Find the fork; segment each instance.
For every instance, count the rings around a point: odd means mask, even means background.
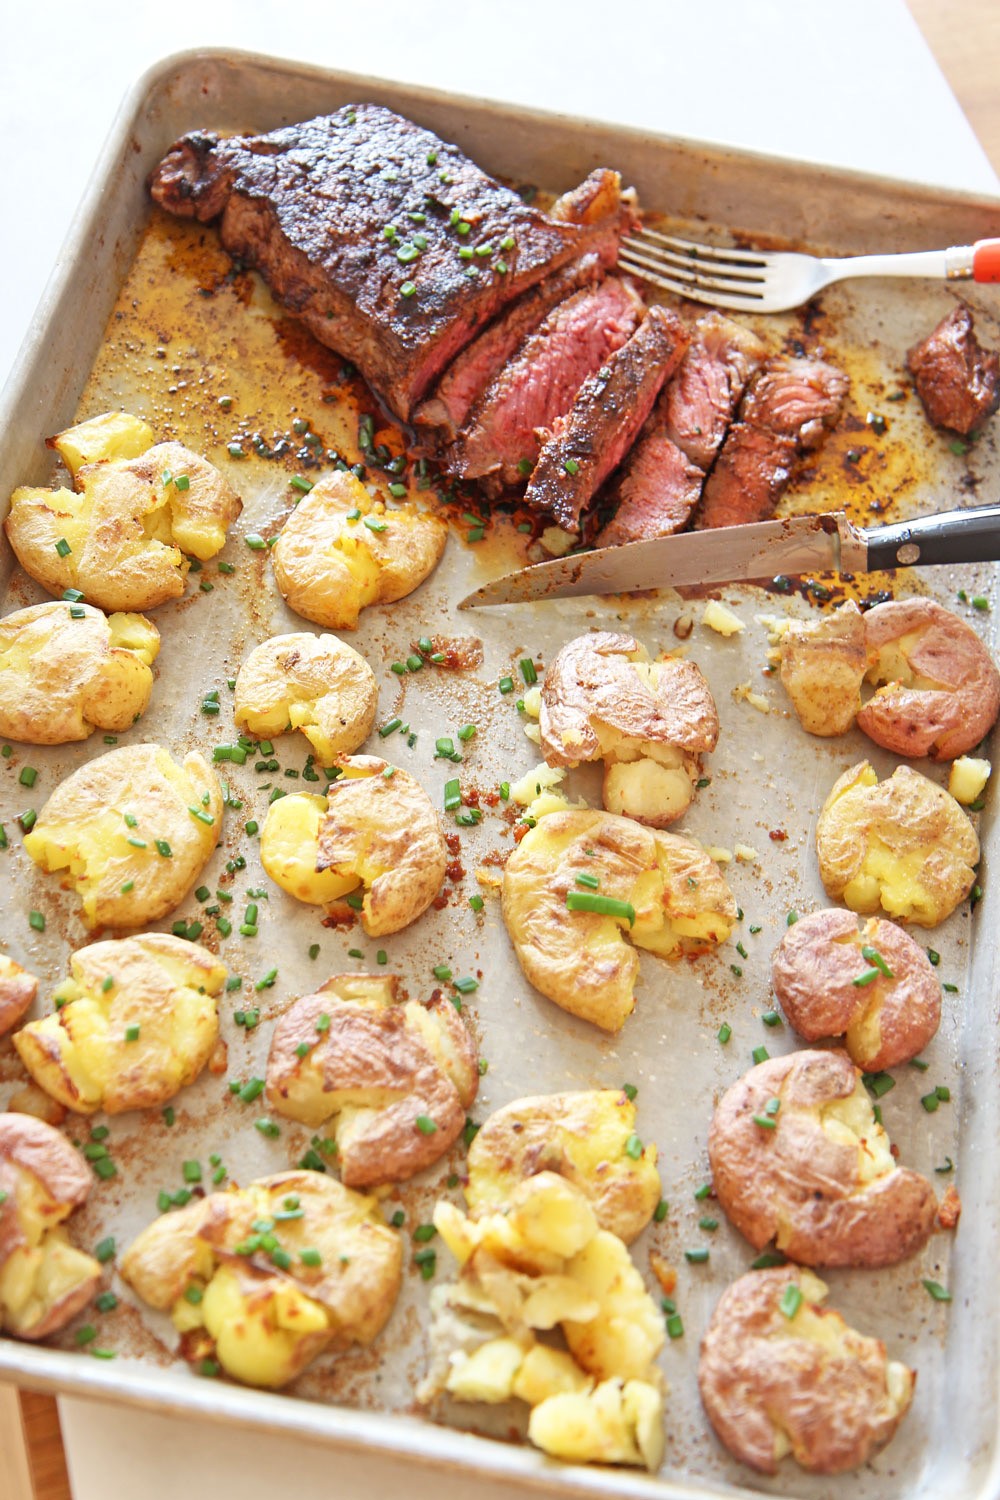
[[[668,291],[691,300],[736,310],[775,313],[800,306],[830,283],[853,277],[920,277],[951,280],[972,278],[979,282],[1000,282],[1000,239],[982,239],[972,245],[925,252],[833,258],[820,258],[800,253],[759,251],[699,244],[644,228],[637,234],[624,237],[618,263],[621,268]]]

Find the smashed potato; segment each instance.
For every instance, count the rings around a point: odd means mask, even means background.
[[[14,1027],[32,1005],[37,995],[38,979],[7,955],[0,954],[0,1036],[4,1035]]]
[[[272,552],[274,575],[280,591],[291,610],[329,629],[356,629],[360,611],[373,603],[391,603],[411,593],[430,575],[442,556],[448,532],[442,519],[408,506],[387,509],[382,501],[372,499],[364,485],[351,473],[336,472],[317,483],[288,519]]]
[[[15,612],[0,621],[0,737],[36,744],[58,744],[85,739],[96,729],[123,731],[131,728],[148,706],[153,680],[150,668],[159,651],[159,633],[153,624],[138,614],[114,613],[109,617],[91,606],[52,601]]]
[[[715,748],[719,731],[718,713],[708,685],[695,662],[668,657],[652,662],[645,648],[630,635],[597,632],[572,640],[559,651],[546,672],[540,696],[539,723],[541,749],[548,765],[574,767],[584,761],[605,760],[604,802],[609,811],[633,817],[654,827],[665,827],[686,812],[701,772],[701,754]]]
[[[810,734],[827,737],[844,734],[851,728],[861,704],[861,686],[869,666],[865,639],[865,618],[854,601],[849,601],[815,623],[791,622],[782,632],[779,644],[780,678],[803,728]]]
[[[1000,674],[974,628],[929,597],[882,603],[868,612],[864,622],[868,661],[867,679],[877,690],[857,714],[858,727],[878,744],[898,754],[913,757],[928,756],[936,761],[951,760],[972,748],[989,732],[1000,712]]]
[[[518,1182],[541,1172],[557,1173],[578,1188],[590,1202],[599,1225],[630,1244],[650,1222],[660,1198],[661,1183],[656,1168],[656,1145],[642,1145],[635,1132],[637,1111],[624,1091],[594,1090],[532,1097],[514,1101],[492,1114],[482,1126],[468,1150],[465,1196],[475,1217],[500,1208],[509,1201]]]
[[[55,1013],[24,1026],[13,1038],[17,1053],[37,1084],[61,1104],[81,1115],[102,1110],[109,1114],[162,1105],[197,1077],[209,1060],[218,1036],[216,1001],[227,976],[227,968],[202,946],[174,936],[155,932],[86,946],[71,955],[71,977],[54,990]]]
[[[816,841],[820,878],[829,896],[866,915],[879,911],[880,906],[892,917],[930,928],[945,920],[972,889],[980,853],[978,838],[966,814],[946,791],[908,766],[901,766],[881,785],[870,763],[862,762],[845,772],[834,785],[823,806],[817,824]]]
[[[261,858],[266,872],[288,893],[310,904],[330,904],[364,884],[361,920],[368,935],[378,936],[396,932],[421,916],[439,892],[449,859],[440,821],[426,793],[411,775],[374,756],[340,757],[341,776],[329,786],[325,797],[294,793],[270,805],[261,838]]]
[[[698,1372],[699,1388],[706,1411],[719,1438],[736,1459],[763,1473],[777,1474],[780,1460],[789,1453],[809,1472],[832,1474],[859,1467],[891,1438],[911,1403],[916,1374],[900,1362],[888,1360],[884,1343],[850,1329],[838,1313],[821,1305],[829,1289],[812,1272],[789,1266],[749,1273],[730,1286],[719,1301],[702,1342]]]
[[[759,1251],[771,1238],[790,1258],[807,1265],[873,1267],[893,1265],[921,1248],[934,1230],[937,1204],[931,1184],[917,1172],[896,1166],[885,1130],[877,1120],[858,1071],[843,1052],[802,1051],[758,1064],[726,1092],[715,1111],[709,1135],[709,1155],[717,1198],[732,1223]]]
[[[292,730],[302,730],[323,766],[332,765],[338,755],[353,753],[367,737],[374,721],[378,692],[374,674],[362,655],[333,635],[304,632],[272,637],[253,650],[237,672],[233,713],[237,726],[260,738],[272,738]]]
[[[82,1157],[56,1129],[31,1115],[9,1112],[0,1114],[0,1330],[27,1339],[41,1339],[63,1327],[89,1302],[101,1280],[101,1266],[93,1257],[76,1249],[70,1242],[62,1223],[85,1201],[94,1177]]]
[[[147,1304],[170,1313],[182,1336],[182,1353],[196,1363],[212,1355],[234,1379],[273,1389],[285,1385],[325,1349],[371,1344],[389,1318],[401,1284],[402,1240],[384,1221],[376,1200],[354,1192],[329,1177],[310,1171],[289,1171],[197,1200],[152,1222],[130,1245],[119,1266],[123,1277]]]
[[[190,752],[179,766],[161,746],[147,743],[114,749],[81,766],[58,786],[43,806],[23,845],[30,856],[45,872],[66,872],[66,882],[82,896],[82,915],[89,926],[135,927],[153,922],[172,910],[185,896],[215,848],[223,820],[222,794],[216,777],[200,754]]]
[[[773,989],[791,1025],[807,1041],[843,1036],[851,1060],[866,1072],[876,1072],[908,1061],[918,1055],[938,1030],[941,1012],[941,987],[927,954],[904,930],[886,919],[870,918],[860,924],[851,912],[829,908],[801,918],[787,930],[772,958]]]
[[[348,1187],[365,1188],[407,1179],[439,1159],[461,1133],[478,1089],[478,1061],[473,1039],[455,1007],[442,996],[426,1005],[399,999],[399,981],[393,976],[345,974],[330,977],[317,993],[297,999],[275,1027],[267,1067],[267,1099],[273,1110],[316,1129],[335,1116],[333,1129],[341,1178]]]
[[[565,1459],[659,1466],[663,1453],[663,1380],[655,1362],[664,1341],[664,1323],[621,1239],[599,1227],[592,1207],[579,1188],[560,1176],[544,1171],[517,1182],[503,1207],[471,1219],[444,1199],[435,1208],[433,1224],[460,1264],[460,1278],[432,1293],[432,1368],[417,1397],[426,1403],[443,1391],[458,1400],[501,1403],[515,1397],[530,1404],[529,1438],[546,1452]],[[564,1350],[536,1336],[559,1328],[567,1346]]]
[[[91,603],[109,611],[145,610],[182,595],[189,564],[187,553],[205,562],[225,544],[227,527],[239,516],[243,503],[215,467],[178,443],[166,442],[134,452],[149,430],[142,424],[128,428],[115,413],[65,431],[52,441],[71,467],[74,490],[21,487],[13,492],[4,530],[23,568],[54,596],[75,588]]]
[[[502,906],[504,921],[525,975],[538,990],[562,1008],[609,1031],[618,1031],[634,1007],[634,988],[640,966],[632,944],[669,958],[708,950],[727,939],[737,918],[737,906],[720,871],[699,843],[686,836],[651,830],[628,818],[596,810],[553,812],[538,821],[509,856],[504,872]],[[590,909],[593,897],[610,898],[619,905],[611,915]]]

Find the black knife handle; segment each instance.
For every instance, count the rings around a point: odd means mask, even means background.
[[[864,534],[868,544],[868,569],[874,569],[1000,560],[1000,504],[970,509],[952,510],[878,528],[866,528]]]

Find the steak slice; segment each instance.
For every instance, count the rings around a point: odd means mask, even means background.
[[[554,423],[551,435],[543,447],[525,493],[525,503],[552,515],[565,530],[577,532],[581,515],[605,479],[623,460],[650,412],[662,386],[676,368],[689,344],[688,330],[676,315],[655,304],[632,338],[581,386],[571,409]]]
[[[496,476],[503,485],[522,484],[529,466],[533,465],[541,446],[537,430],[547,431],[558,417],[568,409],[584,381],[630,338],[639,322],[643,306],[624,281],[610,276],[597,287],[580,290],[553,309],[473,407],[468,424],[443,458],[448,470],[460,478],[472,479]]]
[[[618,475],[613,477],[608,488],[608,498],[618,500],[616,513],[595,538],[595,546],[602,547],[677,533],[685,528],[697,506],[704,482],[704,474],[665,433],[654,417],[632,449]]]
[[[907,354],[907,367],[914,377],[917,391],[927,416],[933,424],[967,436],[981,426],[1000,406],[1000,358],[997,353],[983,349],[975,336],[971,311],[965,304],[958,304],[938,325],[926,339],[912,347]]]
[[[766,346],[751,330],[713,312],[696,323],[693,341],[676,375],[666,388],[658,405],[667,435],[704,474],[711,468],[748,383],[767,356]]]
[[[524,294],[457,356],[438,382],[433,394],[421,403],[412,416],[417,426],[438,428],[442,442],[454,441],[476,401],[503,369],[522,344],[555,306],[584,285],[597,285],[604,274],[599,255],[590,254],[547,277]]]
[[[417,401],[477,331],[543,276],[593,249],[605,264],[614,264],[625,215],[619,212],[589,225],[554,220],[484,173],[454,145],[379,105],[359,104],[263,135],[227,138],[195,132],[178,141],[151,175],[150,190],[156,202],[175,213],[206,222],[217,218],[224,248],[260,270],[275,296],[323,342],[351,360],[397,415],[407,419]]]
[[[743,400],[739,421],[730,429],[714,467],[706,483],[696,527],[700,529],[759,521],[769,517],[793,478],[798,456],[818,446],[826,429],[836,424],[849,385],[845,374],[819,359],[788,359],[777,356],[766,363],[753,379]]]

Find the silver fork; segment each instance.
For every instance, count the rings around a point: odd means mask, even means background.
[[[820,258],[800,253],[748,250],[700,244],[646,229],[622,239],[619,267],[668,291],[691,300],[736,310],[771,313],[799,307],[830,283],[853,277],[919,277],[950,280],[972,278],[979,282],[1000,282],[1000,239],[983,239],[972,245],[925,252],[834,258]]]

